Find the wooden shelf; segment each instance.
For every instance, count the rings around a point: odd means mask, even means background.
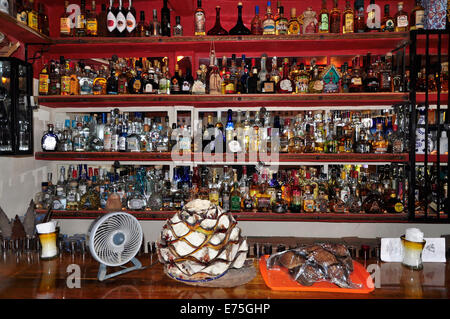
[[[354,214],[344,213],[340,214],[336,213],[286,213],[256,212],[240,212],[231,214],[239,221],[299,221],[344,222],[407,222],[407,217],[406,213],[394,214]],[[81,210],[79,211],[53,211],[53,219],[94,219],[110,212],[102,210],[96,211]],[[133,215],[139,220],[166,220],[172,217],[177,211],[131,211],[123,210]],[[45,214],[47,210],[36,210],[36,214]]]
[[[52,58],[58,58],[62,55],[68,58],[79,58],[108,57],[114,54],[121,56],[130,56],[131,52],[140,56],[165,56],[169,52],[190,52],[208,57],[211,42],[214,42],[216,52],[220,55],[225,54],[229,56],[233,53],[240,54],[244,53],[249,57],[259,56],[263,53],[278,56],[288,56],[301,51],[303,55],[315,56],[334,55],[346,55],[365,54],[369,51],[373,54],[385,54],[407,42],[409,38],[409,32],[399,33],[364,33],[342,34],[323,34],[289,35],[283,36],[273,35],[223,36],[191,36],[169,37],[122,38],[100,37],[66,38],[53,38],[54,44],[46,54]]]
[[[330,106],[363,106],[390,105],[407,101],[408,97],[408,93],[338,93],[334,94],[248,94],[204,95],[163,95],[145,94],[105,95],[78,95],[66,96],[62,95],[48,96],[37,96],[38,104],[53,108],[109,107],[146,106],[173,106],[182,105],[194,106],[200,108],[246,107],[268,107],[272,106],[293,107]]]
[[[197,153],[186,154],[182,157],[176,157],[172,158],[171,152],[158,153],[136,152],[35,152],[35,160],[62,161],[137,161],[162,162],[167,162],[204,163],[230,164],[237,163],[256,163],[260,160],[266,163],[272,162],[281,163],[290,163],[294,164],[304,162],[315,162],[319,163],[334,162],[348,163],[346,162],[362,163],[404,162],[409,160],[409,153],[389,154],[378,154],[370,153],[366,154],[354,153],[340,153],[336,154],[314,153],[303,153],[299,154],[287,153],[280,153],[278,158],[269,156],[265,158],[247,155],[241,158],[235,155],[231,160],[224,154],[217,154],[209,155]]]
[[[438,157],[438,155],[431,155],[429,153],[427,157],[428,163],[437,163]],[[448,156],[447,154],[445,155],[440,155],[439,158],[440,163],[444,164],[447,163],[448,163]],[[425,154],[416,154],[416,162],[424,162],[425,160]]]
[[[53,41],[48,37],[18,21],[14,18],[7,14],[0,12],[0,31],[6,35],[11,36],[17,40],[23,43],[44,44],[49,44]]]

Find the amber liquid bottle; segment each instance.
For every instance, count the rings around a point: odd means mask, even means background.
[[[221,10],[220,6],[216,6],[216,19],[214,27],[207,32],[207,35],[228,35],[228,31],[224,29],[221,25],[220,18],[220,10]]]
[[[67,7],[69,3],[68,1],[65,1],[65,4],[64,11],[61,16],[60,19],[60,36],[63,37],[68,37],[73,35],[72,32],[73,29],[71,29],[70,24],[69,12],[68,14],[67,11]]]
[[[296,14],[296,8],[291,8],[291,16],[289,21],[288,30],[288,34],[293,35],[299,35],[301,31],[301,27]]]
[[[356,0],[355,3],[355,8],[354,27],[354,32],[358,33],[362,33],[367,31],[366,29],[366,25],[364,17],[364,1],[362,0]]]
[[[92,10],[87,13],[86,22],[86,35],[94,37],[98,35],[98,22],[97,18],[95,1],[92,1]]]
[[[330,20],[330,16],[328,11],[326,7],[326,0],[322,0],[322,6],[321,10],[319,14],[319,33],[329,33],[330,31],[330,23],[329,25]]]
[[[408,31],[409,24],[408,21],[408,17],[407,13],[403,10],[403,2],[399,2],[398,5],[398,11],[395,15],[394,17],[395,27],[395,32],[404,32]]]
[[[330,33],[341,33],[341,13],[339,9],[338,8],[338,0],[334,0],[334,6],[330,14]]]
[[[107,19],[106,4],[102,4],[101,6],[101,10],[97,18],[97,33],[99,37],[106,37],[107,35]]]
[[[263,34],[262,21],[259,15],[259,6],[255,6],[255,15],[252,20],[251,23],[251,34],[256,35],[261,35]]]
[[[384,15],[382,19],[381,26],[381,32],[393,32],[395,29],[395,25],[394,20],[390,15],[389,10],[390,12],[390,8],[389,4],[386,4],[384,7]]]
[[[38,11],[38,26],[39,32],[40,32],[45,35],[49,36],[49,24],[48,17],[45,13],[44,5],[41,3],[39,3],[38,6],[39,10]]]
[[[413,30],[424,29],[424,23],[425,11],[423,6],[422,5],[420,0],[416,0],[416,4],[410,15],[410,30]]]
[[[343,13],[343,25],[342,27],[344,35],[346,33],[353,33],[354,31],[354,11],[351,7],[350,2],[351,1],[347,0],[345,9]]]
[[[205,19],[205,14],[204,10],[202,6],[201,0],[197,0],[197,7],[194,14],[194,29],[195,27],[194,34],[197,35],[205,35],[205,28],[206,24]]]

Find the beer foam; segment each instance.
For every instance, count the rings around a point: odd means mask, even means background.
[[[405,239],[412,242],[423,242],[424,235],[423,232],[419,231],[421,230],[417,228],[407,228],[405,234]]]
[[[51,222],[37,224],[36,227],[36,229],[39,234],[43,234],[55,232],[56,228],[56,222],[54,221],[49,221]]]

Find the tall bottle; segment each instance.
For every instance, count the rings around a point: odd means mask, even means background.
[[[115,34],[117,30],[117,23],[116,10],[113,6],[113,0],[110,0],[110,4],[108,9],[107,18],[107,28],[108,36],[115,36]]]
[[[384,7],[384,15],[381,23],[381,27],[380,28],[382,32],[394,32],[395,28],[395,24],[394,20],[390,15],[390,5],[388,4],[387,3]]]
[[[242,199],[241,195],[240,188],[237,177],[237,173],[236,170],[232,170],[234,171],[233,184],[233,188],[230,195],[230,210],[233,212],[237,212],[241,211],[241,199]]]
[[[79,37],[83,37],[86,36],[86,15],[85,4],[85,0],[81,0],[80,10],[80,14],[76,17],[75,22],[75,36]]]
[[[255,6],[255,15],[252,20],[251,23],[251,34],[256,35],[262,35],[263,33],[262,21],[259,15],[259,6]]]
[[[48,17],[45,13],[45,11],[43,3],[39,3],[38,8],[39,8],[38,13],[38,31],[45,35],[49,36],[49,24]]]
[[[72,36],[72,30],[70,25],[70,21],[69,14],[67,11],[67,6],[69,5],[69,1],[66,0],[65,2],[64,11],[61,15],[60,18],[60,36],[63,37],[67,37]]]
[[[275,34],[275,21],[272,12],[271,7],[271,3],[269,0],[267,3],[266,15],[265,13],[264,19],[262,23],[263,29],[263,33],[264,35],[271,34]]]
[[[137,19],[136,15],[136,11],[134,7],[132,5],[132,0],[129,0],[129,4],[127,9],[126,20],[126,24],[127,36],[133,37],[136,35],[137,23],[136,19]]]
[[[29,7],[27,10],[27,18],[28,26],[33,29],[37,31],[38,31],[39,27],[38,22],[38,14],[36,10],[35,9],[35,5],[34,0],[29,0]]]
[[[94,37],[98,35],[98,23],[96,11],[96,6],[95,1],[92,1],[92,6],[91,10],[87,13],[86,20],[86,36],[89,36]]]
[[[194,14],[194,34],[197,35],[205,35],[205,26],[206,28],[205,14],[204,10],[202,6],[201,0],[197,0],[197,7]]]
[[[413,30],[424,29],[425,15],[425,10],[421,3],[423,1],[419,0],[416,0],[415,6],[411,13],[410,18],[410,30]]]
[[[238,17],[236,25],[229,31],[230,36],[231,35],[249,35],[252,33],[251,32],[244,24],[242,18],[242,2],[239,2],[238,5]]]
[[[207,33],[207,35],[228,35],[228,31],[224,29],[221,25],[220,18],[220,10],[221,10],[220,6],[216,6],[215,11],[216,9],[216,17],[215,24]]]
[[[145,13],[144,11],[140,11],[140,20],[137,26],[136,32],[136,36],[141,37],[146,37],[150,35],[149,32],[149,28],[145,21]]]
[[[334,0],[334,6],[330,14],[330,33],[340,33],[341,31],[341,13],[338,7],[338,0]]]
[[[403,10],[403,2],[399,2],[398,5],[398,10],[394,17],[395,27],[395,32],[403,32],[408,31],[409,24],[408,20],[408,16],[406,12],[404,11]]]
[[[155,9],[153,9],[153,19],[151,25],[151,35],[154,36],[160,36],[161,34],[161,25],[157,17],[157,10]]]
[[[122,0],[119,0],[119,5],[116,17],[117,21],[117,36],[121,37],[126,36],[126,28],[127,24],[126,19],[126,12],[122,5]]]
[[[168,7],[168,0],[163,0],[163,6],[161,10],[161,35],[170,37],[171,35],[170,15],[170,11]]]
[[[329,33],[330,31],[330,26],[329,22],[330,16],[326,6],[326,0],[322,0],[322,6],[321,10],[319,14],[319,28],[318,26],[319,33]]]
[[[353,33],[354,31],[354,11],[351,6],[349,0],[347,0],[345,9],[343,13],[342,23],[342,27],[343,33]]]
[[[288,21],[286,17],[284,15],[284,8],[285,7],[281,6],[279,8],[279,16],[277,20],[275,22],[275,26],[276,34],[279,35],[284,35],[288,34]]]
[[[99,37],[103,37],[107,36],[108,32],[107,25],[107,14],[106,5],[104,2],[101,6],[101,10],[97,17],[97,33]]]
[[[370,12],[368,11],[367,24],[365,20],[364,5],[364,0],[356,0],[354,6],[354,33],[361,33],[369,31],[379,31],[380,24],[379,15],[379,6],[375,4],[371,7],[370,4],[367,8]],[[367,25],[371,25],[372,26],[377,25],[379,29],[371,29],[367,28]],[[369,18],[371,22],[369,22]],[[375,17],[376,19],[372,18]]]
[[[277,92],[280,93],[294,93],[295,91],[295,84],[293,80],[289,78],[289,73],[290,69],[288,63],[288,58],[285,58],[283,66],[283,74],[281,79],[277,84]]]

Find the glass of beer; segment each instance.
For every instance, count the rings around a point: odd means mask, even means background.
[[[58,256],[57,239],[57,232],[55,222],[51,221],[46,223],[37,224],[36,227],[40,242],[41,245],[40,256],[41,259],[46,260],[52,259]]]

